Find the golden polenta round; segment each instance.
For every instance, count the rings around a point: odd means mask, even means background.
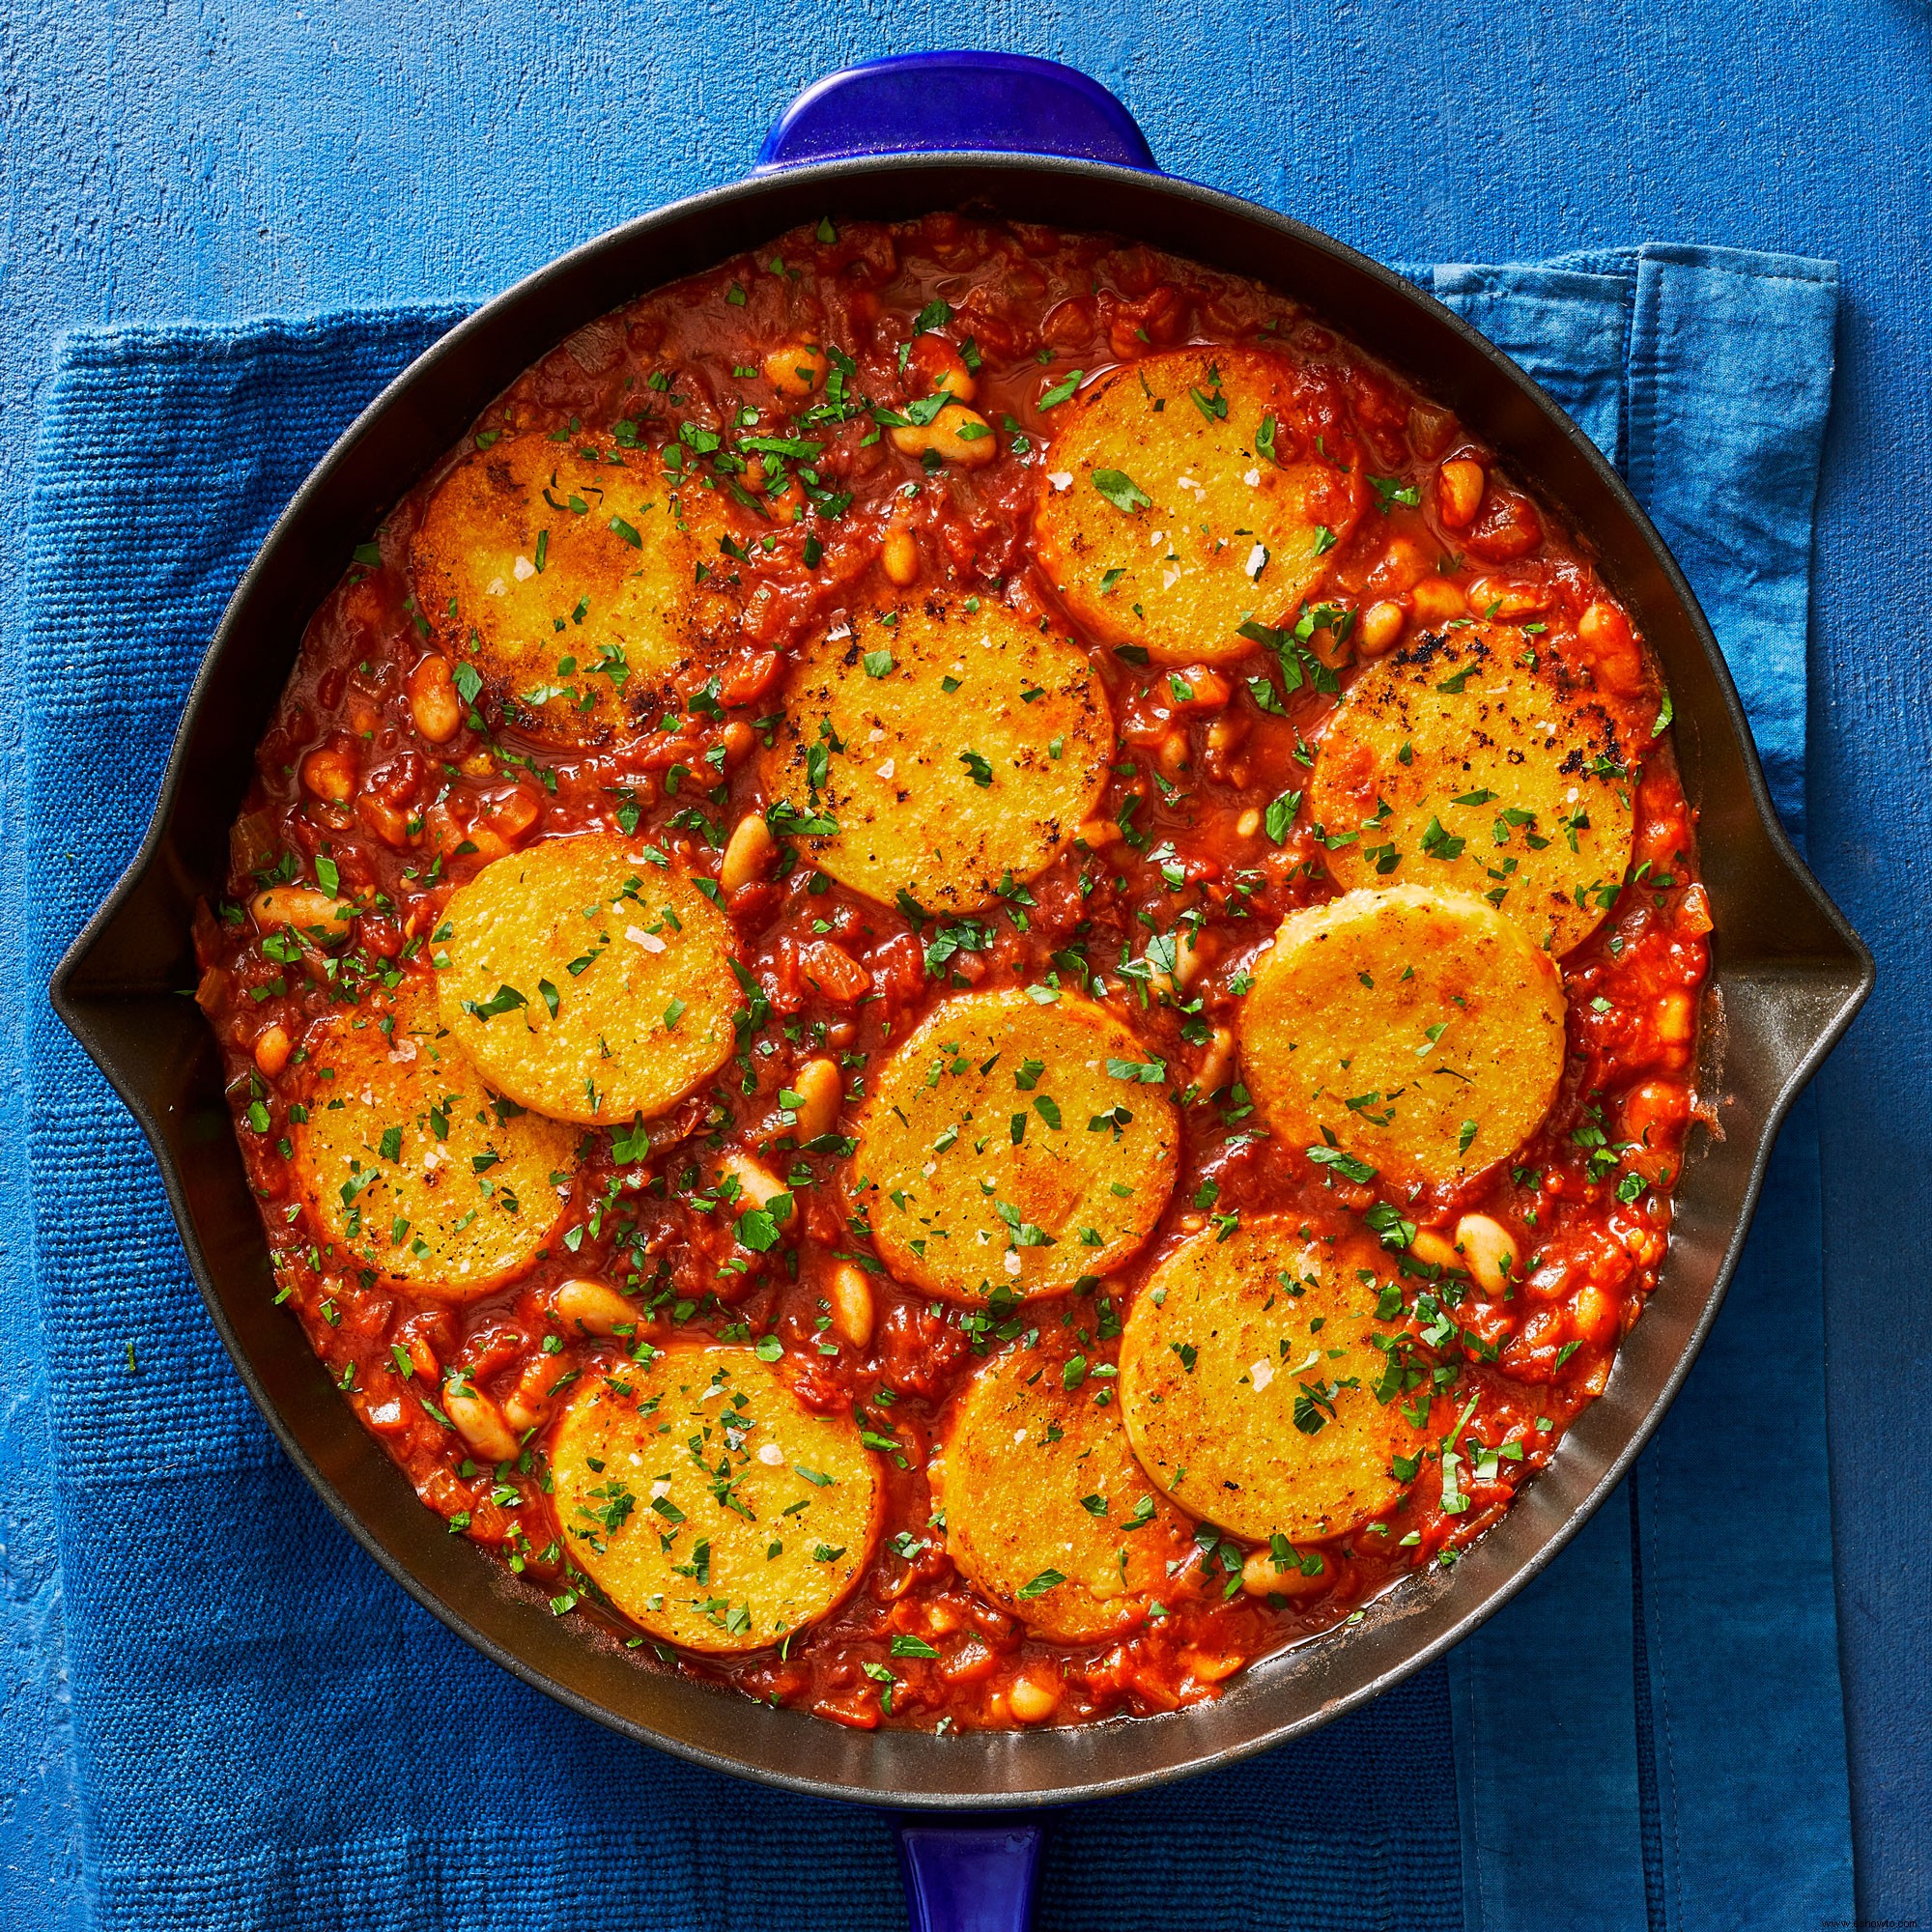
[[[412,975],[391,995],[337,1011],[311,1039],[292,1138],[296,1171],[314,1221],[347,1266],[371,1269],[388,1283],[453,1299],[478,1294],[524,1271],[542,1252],[572,1193],[578,1134],[492,1093],[440,1023],[434,987]]]
[[[1182,348],[1148,356],[1113,371],[1053,413],[1035,521],[1039,563],[1077,620],[1109,642],[1139,644],[1160,663],[1212,662],[1241,656],[1256,646],[1239,633],[1245,621],[1278,627],[1293,615],[1325,576],[1325,558],[1351,531],[1361,512],[1361,464],[1337,442],[1334,423],[1312,411],[1308,376],[1289,359],[1261,350]]]
[[[1157,1222],[1173,1187],[1179,1124],[1166,1087],[1166,1069],[1122,1022],[1094,1001],[1040,987],[958,995],[941,1005],[900,1044],[879,1071],[863,1118],[854,1172],[880,1254],[896,1278],[956,1299],[1054,1293],[1104,1273],[1136,1249]]]
[[[878,1469],[848,1411],[825,1416],[807,1406],[781,1374],[748,1348],[682,1343],[657,1352],[646,1365],[623,1361],[611,1374],[586,1376],[555,1428],[549,1454],[567,1553],[626,1617],[655,1635],[697,1651],[727,1654],[763,1648],[831,1613],[847,1596],[870,1558],[883,1502]]]
[[[814,863],[838,880],[889,905],[902,892],[935,912],[959,913],[985,907],[1004,886],[1030,881],[1047,867],[1097,804],[1115,748],[1114,725],[1102,685],[1084,651],[1023,621],[1001,603],[930,600],[863,616],[809,647],[787,686],[781,723],[762,764],[766,792],[808,825],[837,824],[804,838]]]
[[[411,546],[411,574],[418,607],[440,647],[461,668],[472,667],[521,726],[565,743],[602,742],[616,724],[648,720],[678,691],[700,680],[729,643],[737,606],[718,539],[737,528],[727,505],[694,474],[669,475],[649,452],[599,438],[515,434],[465,456],[431,495]]]
[[[1093,1376],[1086,1356],[1063,1347],[1021,1347],[987,1363],[956,1400],[949,1420],[943,1458],[933,1464],[936,1496],[945,1510],[947,1550],[977,1591],[1041,1635],[1074,1643],[1100,1637],[1134,1622],[1169,1585],[1169,1567],[1189,1553],[1191,1532],[1135,1459],[1122,1427],[1113,1378]]]
[[[1380,1285],[1395,1278],[1377,1245],[1357,1237],[1336,1246],[1307,1238],[1298,1221],[1277,1216],[1244,1225],[1223,1241],[1210,1230],[1187,1240],[1157,1266],[1137,1296],[1121,1342],[1120,1385],[1125,1427],[1142,1467],[1184,1509],[1247,1541],[1264,1542],[1278,1534],[1296,1543],[1341,1537],[1391,1507],[1404,1486],[1393,1473],[1392,1457],[1413,1452],[1423,1438],[1403,1414],[1405,1361],[1387,1346],[1400,1327],[1376,1318]]]
[[[727,920],[684,870],[650,855],[644,843],[600,836],[552,839],[494,861],[448,899],[440,937],[442,1021],[491,1083],[525,1105],[561,1120],[610,1126],[659,1115],[696,1089],[724,1064],[733,1048],[733,1016],[743,1002],[730,966],[731,935]]]
[[[1308,815],[1331,838],[1352,835],[1327,850],[1327,867],[1343,888],[1405,882],[1455,889],[1482,896],[1518,923],[1536,944],[1560,956],[1588,937],[1614,902],[1629,866],[1633,832],[1632,784],[1609,714],[1585,685],[1516,629],[1475,625],[1451,628],[1368,668],[1351,685],[1324,729],[1308,790]]]
[[[1240,1056],[1248,1090],[1272,1132],[1358,1179],[1357,1164],[1374,1170],[1385,1187],[1463,1181],[1512,1154],[1542,1122],[1553,1099],[1565,1060],[1565,1004],[1558,968],[1511,920],[1468,895],[1403,886],[1358,891],[1287,918],[1253,968],[1254,982],[1236,1018]]]

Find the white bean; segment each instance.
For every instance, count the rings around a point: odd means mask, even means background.
[[[732,832],[721,863],[719,884],[725,893],[732,893],[758,880],[769,867],[778,851],[776,841],[762,813],[749,812],[742,817]]]
[[[1463,1257],[1455,1245],[1452,1237],[1435,1230],[1420,1229],[1409,1243],[1409,1252],[1420,1262],[1444,1269],[1457,1269],[1463,1267]]]
[[[1210,1040],[1197,1070],[1194,1083],[1203,1095],[1210,1096],[1229,1084],[1233,1076],[1236,1060],[1236,1040],[1233,1032],[1224,1026],[1213,1029]]]
[[[1517,1243],[1506,1228],[1488,1214],[1466,1213],[1457,1223],[1456,1245],[1461,1249],[1472,1277],[1489,1294],[1497,1295],[1516,1277],[1520,1264]]]
[[[480,1460],[492,1463],[513,1461],[519,1455],[519,1443],[495,1402],[466,1378],[453,1377],[443,1383],[443,1408],[461,1436]]]
[[[325,948],[332,948],[347,939],[355,910],[354,905],[312,887],[289,886],[270,888],[252,895],[248,906],[259,929],[293,928],[299,936]]]
[[[1290,1598],[1313,1594],[1326,1588],[1331,1579],[1325,1560],[1313,1576],[1303,1573],[1298,1554],[1290,1556],[1278,1567],[1270,1548],[1264,1547],[1250,1552],[1243,1565],[1242,1587],[1250,1595],[1264,1597],[1271,1594]]]
[[[1208,952],[1199,934],[1191,928],[1182,928],[1177,935],[1175,965],[1168,977],[1171,989],[1178,997],[1192,983],[1208,961]]]
[[[837,1061],[821,1056],[805,1063],[797,1072],[793,1091],[799,1095],[795,1131],[799,1141],[809,1141],[834,1131],[843,1100],[843,1082]]]
[[[587,1333],[608,1336],[619,1328],[639,1325],[641,1319],[636,1307],[609,1284],[596,1278],[581,1277],[564,1280],[554,1293],[553,1307],[559,1322],[568,1327],[577,1327]]]
[[[1382,600],[1371,604],[1362,614],[1356,633],[1357,647],[1365,656],[1380,656],[1392,647],[1401,635],[1406,620],[1402,606],[1391,601]]]
[[[895,447],[902,454],[922,456],[930,450],[946,461],[973,469],[990,464],[998,454],[998,440],[984,417],[957,403],[950,403],[928,423],[894,428],[890,433]]]
[[[882,544],[881,560],[886,576],[897,587],[908,587],[917,581],[920,573],[920,554],[916,541],[906,529],[895,527],[887,531]]]
[[[829,365],[825,350],[818,345],[800,342],[781,346],[768,354],[763,364],[766,379],[780,393],[801,399],[814,392],[825,381]]]
[[[870,1284],[864,1270],[850,1263],[840,1263],[827,1284],[833,1329],[854,1349],[864,1349],[870,1340],[874,1322],[874,1298]]]
[[[1061,1700],[1062,1685],[1058,1677],[1050,1677],[1037,1667],[1015,1678],[1008,1690],[1008,1708],[1017,1722],[1037,1723],[1051,1716]]]
[[[765,1208],[775,1197],[787,1191],[785,1184],[757,1160],[738,1151],[724,1155],[722,1165],[724,1172],[737,1179],[743,1199],[755,1208]]]

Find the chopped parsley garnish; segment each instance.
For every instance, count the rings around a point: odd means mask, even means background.
[[[1092,474],[1092,481],[1098,492],[1118,510],[1128,515],[1152,507],[1152,500],[1125,472],[1116,469],[1096,469]]]

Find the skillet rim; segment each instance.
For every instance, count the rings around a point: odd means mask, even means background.
[[[1637,1458],[1683,1384],[1720,1308],[1753,1216],[1776,1136],[1799,1093],[1849,1025],[1876,980],[1872,955],[1800,859],[1776,816],[1738,695],[1712,630],[1673,556],[1617,472],[1529,376],[1434,297],[1339,241],[1263,206],[1172,175],[1069,157],[942,151],[833,160],[748,178],[668,204],[590,239],[530,272],[455,325],[388,383],[339,436],[275,521],[231,597],[188,693],[146,835],[115,887],[69,948],[50,980],[53,1008],[129,1109],[153,1151],[199,1292],[230,1358],[284,1451],[336,1520],[398,1584],[452,1633],[526,1684],[617,1732],[706,1768],[810,1796],[923,1810],[991,1810],[1064,1804],[1146,1789],[1225,1766],[1306,1733],[1372,1700],[1441,1656],[1529,1583],[1583,1525]],[[973,1788],[894,1789],[885,1779],[815,1776],[669,1735],[618,1712],[486,1634],[380,1540],[301,1442],[227,1315],[156,1103],[98,1037],[82,983],[90,963],[170,847],[197,721],[222,683],[252,601],[283,547],[300,542],[314,506],[361,440],[433,377],[457,364],[555,283],[639,243],[664,227],[823,185],[829,206],[844,182],[965,171],[996,178],[1057,175],[1165,198],[1264,230],[1328,260],[1450,333],[1534,411],[1609,495],[1702,650],[1756,822],[1786,883],[1798,887],[1841,952],[1808,960],[1809,977],[1836,992],[1833,1010],[1808,1025],[1754,1131],[1751,1161],[1710,1287],[1674,1361],[1621,1444],[1532,1550],[1435,1634],[1348,1691],[1232,1742],[1111,1775],[1012,1787],[1000,1778],[1001,1757],[1021,1749],[1137,1756],[1132,1740],[1232,1705],[1236,1698],[1160,1717],[1023,1733],[986,1732],[941,1740],[911,1731],[844,1734],[871,1744],[870,1757],[977,1750],[979,1777]],[[1243,1702],[1269,1696],[1264,1659],[1243,1675]],[[824,1734],[824,1720],[743,1705],[745,1719],[790,1718]],[[551,343],[630,296],[622,294],[549,333]],[[1468,1553],[1496,1541],[1537,1485]],[[1580,531],[1607,561],[1621,560],[1601,530]],[[699,1697],[734,1695],[686,1679],[679,1690]],[[366,1449],[403,1481],[372,1437]],[[940,207],[973,199],[953,194],[926,204]],[[1128,236],[1129,224],[1091,223]]]

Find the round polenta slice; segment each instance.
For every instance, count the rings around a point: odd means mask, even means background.
[[[748,1348],[684,1343],[656,1352],[647,1364],[621,1363],[620,1373],[584,1380],[556,1425],[549,1451],[555,1505],[568,1554],[625,1616],[653,1634],[694,1650],[722,1653],[756,1650],[828,1615],[847,1597],[870,1558],[884,1494],[877,1466],[849,1413],[824,1415],[805,1406],[784,1378]]]
[[[677,691],[699,680],[728,641],[738,608],[718,541],[736,527],[719,495],[693,476],[669,477],[649,452],[592,438],[521,434],[468,454],[432,493],[411,546],[411,573],[418,607],[439,646],[461,668],[472,667],[521,725],[564,743],[601,742],[615,724],[651,717]]]
[[[1102,686],[1084,651],[1025,623],[1002,604],[932,600],[855,619],[849,631],[821,639],[807,652],[787,686],[781,725],[764,758],[765,790],[807,825],[829,818],[838,829],[805,838],[816,866],[841,882],[890,905],[901,892],[933,911],[971,912],[1044,871],[1099,800],[1115,747],[1113,721]]]
[[[440,1024],[434,987],[413,975],[391,994],[335,1013],[312,1042],[303,1070],[302,1118],[291,1129],[296,1170],[314,1220],[351,1266],[373,1269],[384,1282],[455,1299],[478,1294],[521,1273],[539,1256],[570,1197],[578,1134],[493,1094]]]
[[[1151,355],[1104,376],[1053,418],[1055,433],[1044,463],[1035,527],[1040,564],[1075,618],[1108,642],[1141,645],[1159,663],[1210,662],[1239,657],[1255,647],[1239,631],[1245,621],[1280,627],[1320,585],[1328,553],[1349,536],[1361,513],[1361,464],[1338,438],[1332,416],[1315,412],[1311,379],[1291,360],[1261,350],[1184,348]]]
[[[1560,956],[1588,937],[1616,899],[1629,865],[1633,833],[1632,784],[1609,714],[1584,684],[1517,631],[1501,626],[1458,626],[1369,668],[1350,688],[1321,739],[1308,791],[1308,814],[1331,838],[1354,835],[1327,849],[1327,867],[1343,889],[1390,882],[1428,883],[1478,895],[1515,921],[1536,944]]]
[[[1344,1535],[1392,1506],[1404,1486],[1393,1473],[1392,1457],[1412,1452],[1422,1438],[1402,1412],[1403,1360],[1374,1339],[1398,1332],[1377,1319],[1378,1249],[1356,1237],[1336,1248],[1310,1239],[1299,1222],[1281,1216],[1244,1225],[1224,1240],[1208,1230],[1185,1242],[1157,1266],[1135,1301],[1122,1339],[1119,1381],[1126,1431],[1142,1466],[1183,1509],[1247,1540],[1317,1541]]]
[[[733,1015],[742,1002],[732,970],[728,921],[680,867],[614,838],[555,838],[494,861],[448,899],[439,937],[447,965],[439,976],[442,1021],[493,1086],[527,1107],[561,1120],[618,1126],[665,1112],[718,1069],[733,1050]]]
[[[896,1278],[949,1297],[973,1300],[1004,1292],[1021,1297],[1059,1293],[1105,1272],[1135,1250],[1159,1219],[1175,1179],[1179,1120],[1165,1088],[1166,1071],[1127,1027],[1093,1000],[1041,989],[1012,988],[961,995],[943,1003],[904,1040],[879,1073],[863,1120],[854,1166],[880,1255]]]
[[[1190,1550],[1191,1532],[1136,1461],[1121,1422],[1112,1378],[1092,1378],[1085,1358],[1060,1349],[1020,1348],[995,1359],[979,1373],[954,1404],[934,1487],[945,1513],[947,1551],[978,1591],[1040,1635],[1073,1643],[1104,1636],[1134,1621],[1168,1585],[1170,1569]]]
[[[1253,984],[1236,1018],[1240,1054],[1250,1094],[1273,1133],[1353,1179],[1370,1168],[1390,1187],[1462,1182],[1513,1153],[1544,1119],[1553,1099],[1565,1060],[1565,1004],[1558,968],[1516,924],[1479,898],[1405,885],[1382,891],[1357,891],[1288,917],[1253,967]]]

